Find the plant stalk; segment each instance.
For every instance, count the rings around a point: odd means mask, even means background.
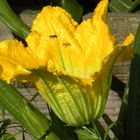
[[[129,87],[128,100],[128,127],[127,140],[138,140],[140,137],[140,23],[139,25],[136,36],[133,48],[134,52],[134,58],[132,59],[130,71]]]

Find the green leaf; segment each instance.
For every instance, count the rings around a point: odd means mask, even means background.
[[[16,140],[15,136],[9,133],[6,133],[3,135],[2,136],[0,139],[1,140]]]
[[[77,21],[80,21],[81,18],[83,13],[83,9],[81,5],[75,0],[55,0],[56,4],[61,7],[63,8],[72,15],[73,19]]]
[[[57,136],[52,132],[50,130],[50,121],[46,118],[44,114],[43,114],[32,104],[20,93],[12,86],[1,80],[0,81],[0,104],[6,108],[11,114],[12,115],[14,116],[16,120],[26,128],[29,133],[37,139],[40,139],[45,137],[45,136],[49,138],[48,139],[48,140],[52,140],[48,137],[52,138],[54,137],[54,140],[58,140]]]
[[[7,126],[11,124],[11,120],[10,119],[6,119],[2,121],[0,121],[0,135],[4,133],[5,133],[5,128],[6,130]]]
[[[110,0],[109,7],[109,9],[113,12],[130,12],[134,10],[140,3],[140,1],[138,0]]]
[[[117,138],[120,140],[124,140],[126,136],[127,126],[127,115],[128,101],[128,93],[129,89],[128,86],[127,86],[124,93],[122,100],[120,109],[118,117],[116,122],[116,126],[115,124],[113,128],[112,126],[112,130]]]
[[[76,132],[78,136],[78,139],[81,140],[100,140],[97,134],[94,132],[85,127],[80,128],[82,129],[77,129]]]
[[[12,32],[18,36],[23,39],[27,36],[30,31],[30,27],[29,27],[15,14],[9,5],[6,0],[0,0],[0,20],[2,20],[9,28],[9,30],[10,28]]]
[[[129,87],[128,100],[128,132],[128,136],[127,140],[138,140],[140,137],[140,105],[140,23],[139,25],[135,39],[134,46],[133,45],[134,54],[134,58],[132,59],[130,71]]]

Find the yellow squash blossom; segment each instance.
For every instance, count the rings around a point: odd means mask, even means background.
[[[66,11],[58,7],[54,7],[48,6],[43,8],[34,21],[31,32],[26,39],[27,44],[26,49],[22,43],[16,40],[7,40],[0,43],[0,77],[8,82],[12,79],[33,80],[41,95],[42,95],[49,105],[59,118],[69,125],[76,126],[89,123],[93,119],[100,117],[103,113],[111,82],[112,68],[117,58],[131,43],[133,39],[133,35],[131,33],[121,45],[117,45],[114,37],[111,33],[107,23],[107,10],[108,0],[101,0],[97,6],[91,18],[83,21],[79,26]]]

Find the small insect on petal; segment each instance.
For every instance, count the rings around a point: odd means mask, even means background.
[[[51,39],[57,38],[57,35],[53,34],[54,35],[50,35],[49,38],[53,38]]]
[[[68,47],[72,44],[68,43],[63,43],[62,45],[65,47]]]

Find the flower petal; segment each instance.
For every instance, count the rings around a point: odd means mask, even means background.
[[[22,43],[16,40],[8,40],[0,42],[0,75],[1,79],[6,80],[8,82],[10,82],[11,79],[14,78],[18,75],[29,75],[31,72],[26,69],[28,69],[32,68],[32,69],[37,67],[38,63],[38,61],[39,60],[35,59],[34,55],[30,55],[32,54],[26,49]]]
[[[66,69],[71,72],[73,71],[71,64],[73,60],[72,56],[75,56],[77,60],[80,53],[80,47],[78,43],[73,36],[75,29],[78,24],[74,21],[68,13],[62,9],[58,7],[54,7],[46,6],[37,17],[33,23],[32,32],[26,39],[28,44],[32,51],[33,52],[38,55],[38,56],[44,63],[48,65],[47,68],[51,71],[65,71]]]
[[[77,28],[76,31],[75,36],[83,50],[84,50],[84,53],[82,57],[83,61],[86,65],[86,70],[85,70],[88,76],[87,77],[91,74],[92,74],[99,71],[102,67],[103,62],[106,57],[113,51],[115,43],[115,39],[113,35],[111,33],[106,21],[107,15],[107,8],[108,2],[107,0],[104,0],[100,1],[95,10],[92,18],[82,22]]]
[[[90,19],[81,23],[79,26],[71,17],[67,12],[62,9],[58,7],[52,7],[48,6],[43,9],[36,18],[33,23],[32,29],[32,33],[26,39],[30,49],[35,54],[36,54],[39,59],[42,60],[42,64],[47,67],[48,70],[57,74],[61,73],[84,79],[89,79],[91,75],[92,75],[96,72],[100,71],[102,64],[104,58],[112,52],[114,43],[114,38],[111,34],[107,25],[103,17],[106,15],[108,0],[102,0],[99,4],[95,10],[94,16]]]
[[[108,4],[108,0],[101,0],[97,6],[94,12],[92,19],[93,24],[96,32],[95,31],[96,39],[97,47],[100,49],[101,55],[102,60],[112,52],[114,48],[114,46],[116,42],[116,41],[110,30],[110,29],[107,23],[107,16]]]
[[[77,82],[72,78],[68,76],[63,75],[59,76],[56,76],[49,72],[45,70],[36,70],[35,72],[39,77],[39,79],[35,83],[42,97],[46,100],[49,105],[59,118],[69,125],[73,126],[77,126],[85,124],[88,124],[93,118],[97,118],[101,115],[103,110],[102,109],[106,101],[106,100],[100,91],[100,88],[94,86],[94,89],[92,86],[88,85],[83,86],[83,85],[78,82]],[[102,97],[102,98],[99,97],[103,96]]]
[[[120,55],[119,56],[117,60],[117,62],[121,62],[125,61],[130,60],[133,58],[133,50],[131,45],[134,39],[134,35],[132,33],[128,35],[122,44],[118,45],[120,46],[124,47],[123,48]]]

